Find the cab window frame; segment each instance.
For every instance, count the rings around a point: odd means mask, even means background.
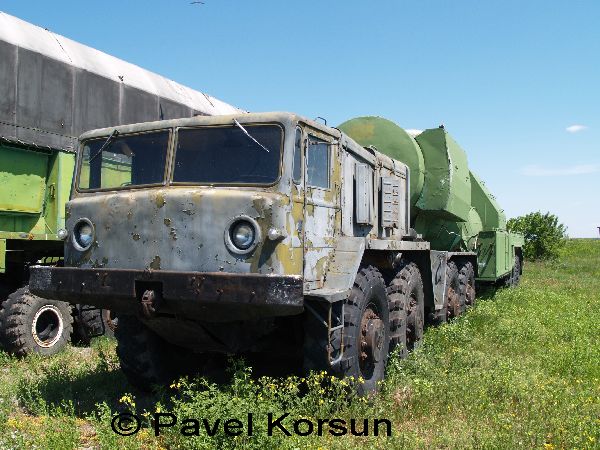
[[[253,126],[265,125],[278,126],[281,130],[281,134],[278,176],[272,183],[211,183],[189,182],[174,181],[174,177],[177,154],[177,150],[180,130],[188,130],[214,128],[231,128],[232,124],[203,125],[183,126],[176,127],[174,135],[170,160],[171,167],[168,176],[168,181],[169,185],[178,186],[214,186],[237,187],[248,187],[271,188],[279,184],[281,180],[284,151],[284,145],[286,134],[286,128],[281,122],[255,122],[247,123],[241,122],[242,126],[250,128]]]
[[[305,148],[305,181],[306,187],[315,190],[331,190],[331,173],[333,152],[331,149],[333,143],[321,134],[317,134],[312,130],[307,133],[307,142]],[[325,145],[327,155],[326,159],[327,163],[325,174],[327,178],[327,186],[323,186],[311,184],[309,178],[309,169],[310,159],[309,154],[311,146],[311,138],[317,140],[319,145]]]
[[[88,142],[98,140],[104,141],[111,135],[94,136],[78,141],[77,160],[76,164],[77,172],[74,181],[74,188],[77,193],[82,194],[101,192],[105,192],[140,189],[151,187],[164,187],[169,184],[170,164],[172,157],[172,149],[174,142],[174,133],[172,127],[161,128],[123,133],[119,132],[118,137],[126,137],[163,132],[167,132],[167,146],[165,152],[165,158],[162,182],[110,187],[111,188],[91,188],[89,189],[80,187],[80,178],[82,173],[84,145]]]
[[[304,134],[303,130],[300,126],[296,126],[295,130],[294,141],[294,152],[292,162],[292,180],[294,184],[301,186],[304,181],[304,164],[305,160],[304,153]],[[299,173],[296,173],[298,169]]]

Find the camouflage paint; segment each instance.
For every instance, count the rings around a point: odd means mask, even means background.
[[[264,113],[174,120],[117,127],[121,135],[161,128],[172,128],[231,124],[234,118],[241,123],[278,123],[285,129],[280,179],[272,186],[212,186],[172,184],[167,181],[163,187],[130,188],[126,187],[109,191],[74,191],[72,200],[68,204],[67,229],[71,232],[80,218],[88,218],[95,227],[94,243],[87,251],[80,251],[73,245],[72,236],[65,243],[65,265],[70,267],[116,269],[246,273],[304,276],[304,292],[310,292],[323,287],[342,234],[341,185],[353,182],[353,174],[342,174],[341,153],[353,152],[372,164],[375,178],[379,180],[380,174],[402,176],[401,182],[407,184],[407,168],[383,155],[366,150],[341,135],[339,131],[292,114],[282,113]],[[329,143],[331,161],[330,184],[329,189],[317,189],[304,185],[304,179],[297,185],[292,180],[294,137],[296,126],[303,130],[304,142],[310,134]],[[242,255],[232,252],[226,245],[224,234],[235,217],[247,217],[258,223],[260,242],[250,254]],[[375,240],[381,234],[376,210],[366,235]],[[81,139],[108,136],[114,128],[86,132]],[[271,241],[268,236],[270,228],[282,231],[282,237]],[[87,177],[86,167],[79,167],[78,177]],[[390,246],[392,242],[383,242],[382,250]],[[349,285],[338,287],[344,291],[351,287],[352,279]],[[362,250],[356,256],[360,262]],[[305,141],[302,150],[307,150]]]

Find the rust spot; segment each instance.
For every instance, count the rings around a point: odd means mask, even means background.
[[[160,270],[160,258],[157,254],[157,256],[155,256],[149,267],[154,270]]]
[[[170,218],[165,218],[164,221],[165,226],[170,226],[172,222]]]
[[[155,199],[156,206],[159,208],[162,208],[166,203],[166,199],[165,201],[163,193],[159,192],[156,196]]]
[[[108,259],[105,257],[103,257],[101,262],[100,263],[97,259],[93,261],[92,262],[92,268],[100,268],[104,267],[108,263]]]
[[[137,233],[132,233],[132,237],[134,241],[138,241],[140,239],[140,235]]]
[[[173,240],[177,240],[176,228],[172,227],[170,229],[170,236]]]

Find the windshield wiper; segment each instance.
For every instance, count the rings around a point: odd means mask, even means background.
[[[258,145],[265,150],[265,151],[270,152],[264,145],[259,142],[253,137],[252,137],[246,129],[235,119],[233,119],[236,126],[240,128],[245,134],[247,136]]]
[[[105,148],[107,148],[115,137],[119,134],[117,130],[115,129],[108,137],[103,144],[99,150],[89,159],[88,164],[92,162],[95,158],[103,152]]]

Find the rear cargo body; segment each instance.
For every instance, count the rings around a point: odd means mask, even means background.
[[[39,258],[45,256],[61,257],[63,252],[63,243],[57,236],[58,230],[65,227],[65,213],[64,206],[69,197],[75,163],[75,153],[16,145],[6,141],[0,141],[0,186],[0,246],[6,250],[0,252],[0,272],[5,272],[10,265],[16,271],[18,266],[28,261],[34,262]],[[22,274],[16,273],[17,278]]]

